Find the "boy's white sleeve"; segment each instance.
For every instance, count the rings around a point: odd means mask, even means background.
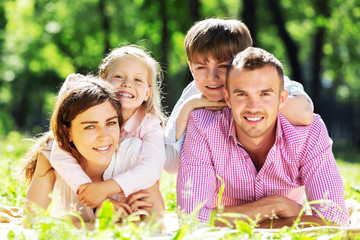
[[[308,100],[311,106],[312,110],[313,112],[314,110],[314,108],[313,103],[311,99],[308,95],[304,90],[303,86],[299,83],[295,81],[290,80],[287,76],[284,76],[284,88],[289,91],[288,92],[290,96],[301,95],[305,96]]]
[[[165,140],[166,160],[164,168],[168,173],[177,173],[179,165],[180,157],[179,153],[180,153],[185,137],[185,133],[180,137],[178,141],[176,141],[176,120],[180,111],[183,106],[185,101],[189,98],[195,95],[200,94],[200,91],[196,88],[195,81],[193,81],[183,90],[182,94],[174,107],[168,120],[166,125],[165,132]]]
[[[142,144],[139,158],[134,167],[118,175],[113,178],[119,185],[122,189],[126,197],[137,191],[149,188],[155,184],[160,179],[165,160],[164,132],[160,124],[160,120],[154,116],[145,115],[139,127],[141,130],[141,136]]]
[[[181,138],[177,141],[176,140],[176,120],[179,114],[179,113],[183,106],[185,101],[191,97],[195,95],[200,94],[200,91],[197,89],[194,81],[192,81],[183,91],[181,96],[178,101],[174,107],[168,120],[166,125],[165,132],[165,144],[167,145],[171,145],[179,154],[182,147],[184,140],[184,138],[185,134],[183,134]],[[174,156],[176,155],[169,154],[169,156]]]
[[[174,149],[175,148],[171,145],[165,144],[166,159],[165,163],[164,168],[165,171],[171,174],[173,174],[177,173],[179,168],[180,156],[178,151]]]
[[[56,171],[64,180],[70,187],[74,193],[76,193],[80,185],[91,182],[91,180],[85,173],[78,163],[76,159],[69,153],[61,149],[58,145],[56,141],[53,141],[53,145],[51,151],[49,159],[50,163]]]

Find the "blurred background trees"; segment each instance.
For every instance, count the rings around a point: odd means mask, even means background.
[[[183,41],[187,30],[198,20],[213,17],[242,19],[248,26],[254,39],[255,46],[263,48],[271,52],[283,62],[287,76],[302,83],[314,102],[315,112],[321,114],[333,139],[337,141],[350,142],[360,146],[360,22],[360,2],[356,0],[309,0],[301,1],[279,0],[108,0],[1,0],[0,5],[0,136],[14,129],[33,135],[47,129],[49,118],[57,91],[67,75],[73,72],[96,74],[99,63],[108,51],[125,43],[138,44],[147,48],[162,65],[165,71],[164,92],[164,104],[170,113],[182,90],[192,79],[188,70],[186,57],[183,47]]]

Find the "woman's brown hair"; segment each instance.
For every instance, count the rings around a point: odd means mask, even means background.
[[[106,82],[92,76],[84,76],[86,77],[68,78],[64,83],[58,94],[57,99],[50,122],[50,131],[45,134],[32,146],[24,157],[25,163],[22,172],[25,178],[25,183],[30,183],[34,174],[36,165],[38,154],[44,151],[49,142],[54,139],[56,140],[60,148],[68,152],[73,155],[75,159],[79,159],[80,154],[73,143],[69,141],[68,129],[71,125],[72,120],[79,114],[94,106],[101,104],[106,101],[109,101],[115,109],[118,115],[119,127],[122,123],[121,105],[112,86]]]

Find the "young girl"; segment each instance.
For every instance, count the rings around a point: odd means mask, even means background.
[[[43,208],[47,208],[51,200],[50,194],[53,190],[53,204],[51,210],[51,216],[62,217],[65,212],[71,210],[77,210],[85,222],[95,219],[95,211],[79,202],[76,195],[52,167],[47,159],[54,139],[58,142],[61,149],[72,155],[86,175],[94,182],[103,182],[106,178],[104,172],[115,172],[114,166],[120,161],[127,162],[136,162],[136,153],[119,148],[120,126],[122,122],[121,106],[113,88],[105,82],[93,77],[84,77],[80,79],[67,79],[60,90],[51,120],[51,130],[42,137],[29,151],[25,157],[27,161],[23,169],[26,181],[31,182],[26,197],[25,207],[31,212],[31,207],[33,203]],[[118,193],[110,198],[116,209],[121,209],[126,217],[131,211],[129,199],[123,200]],[[137,201],[143,194],[135,194],[131,202]],[[116,151],[121,157],[112,158]],[[113,175],[108,174],[108,178]]]
[[[129,137],[136,137],[142,140],[142,146],[139,158],[134,168],[122,173],[107,181],[99,183],[92,183],[91,179],[86,175],[73,157],[54,144],[50,156],[50,163],[54,168],[63,178],[73,191],[79,194],[78,199],[87,206],[94,208],[100,205],[107,196],[116,193],[123,193],[126,197],[135,192],[145,189],[144,196],[148,193],[150,194],[150,202],[157,202],[156,208],[163,208],[163,203],[157,182],[161,175],[165,160],[165,153],[163,132],[164,118],[161,107],[160,89],[161,69],[158,63],[143,50],[135,46],[126,46],[114,50],[103,60],[100,66],[99,74],[101,78],[109,82],[117,91],[119,99],[122,105],[122,115],[124,122],[121,127],[120,138]],[[136,211],[140,207],[137,201],[130,205],[132,211]],[[71,174],[67,169],[72,169]]]

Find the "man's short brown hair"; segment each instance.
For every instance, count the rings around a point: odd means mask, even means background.
[[[237,54],[228,68],[226,79],[226,88],[228,91],[228,79],[229,73],[231,69],[244,70],[242,69],[252,70],[259,69],[263,67],[268,65],[274,67],[278,74],[280,81],[280,89],[282,90],[284,86],[284,71],[281,62],[271,54],[264,50],[260,48],[249,47],[245,50]]]
[[[210,54],[216,59],[220,61],[226,61],[230,60],[238,53],[250,46],[252,46],[252,39],[249,31],[245,24],[238,20],[231,19],[227,20],[221,19],[212,18],[197,22],[196,22],[187,33],[184,43],[187,56],[189,62],[193,61],[195,52],[204,56]]]

